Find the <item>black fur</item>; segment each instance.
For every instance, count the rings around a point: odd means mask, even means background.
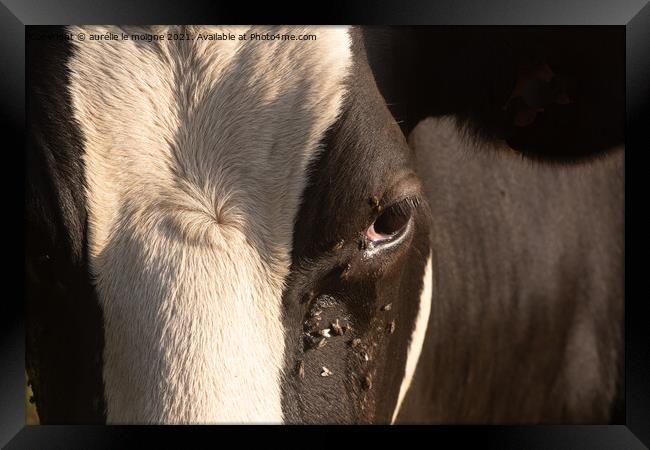
[[[27,109],[28,125],[26,205],[26,261],[27,331],[26,363],[41,423],[53,424],[80,423],[100,423],[104,421],[103,385],[101,379],[103,341],[102,314],[88,276],[86,207],[83,160],[83,138],[72,118],[71,100],[67,90],[68,75],[65,69],[71,50],[69,43],[55,37],[62,36],[63,30],[57,27],[35,27],[29,29],[27,44]]]
[[[412,391],[408,394],[398,421],[410,423],[621,423],[624,374],[623,327],[624,299],[624,190],[623,151],[612,154],[605,160],[562,168],[522,160],[515,153],[495,158],[489,153],[468,153],[465,144],[458,138],[420,144],[415,148],[418,158],[436,162],[418,165],[432,213],[432,247],[435,255],[433,304],[427,337]]]
[[[297,423],[390,423],[405,366],[407,347],[417,311],[424,267],[429,251],[429,212],[424,201],[414,211],[414,231],[412,237],[397,250],[368,261],[361,260],[363,246],[359,238],[379,213],[370,200],[374,195],[384,208],[402,193],[387,191],[408,172],[414,173],[412,154],[377,89],[366,59],[360,33],[355,30],[353,42],[354,67],[348,81],[349,92],[340,118],[326,138],[324,152],[311,168],[310,181],[295,225],[291,275],[285,295],[286,363],[287,378],[284,384],[283,410],[287,421]],[[323,348],[304,349],[303,324],[315,310],[322,310],[321,328],[326,328],[336,318],[352,324],[352,330],[341,337],[332,337]],[[305,375],[302,379],[295,369],[303,361]],[[323,365],[333,372],[329,377],[320,377]],[[391,320],[396,320],[394,334],[389,334]],[[387,303],[393,303],[389,311],[380,310]],[[361,339],[360,345],[352,346],[353,339]],[[340,278],[349,263],[348,276]],[[368,352],[370,360],[365,362],[363,352]],[[324,300],[332,304],[324,307],[319,303]],[[342,239],[341,249],[334,249]]]

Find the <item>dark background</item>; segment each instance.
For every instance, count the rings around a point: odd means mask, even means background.
[[[306,5],[284,8],[276,2],[268,3],[267,10],[242,2],[114,1],[44,1],[4,0],[0,7],[0,100],[0,122],[3,128],[3,175],[5,242],[3,273],[5,290],[0,318],[0,445],[11,441],[8,448],[112,448],[159,441],[170,446],[174,441],[187,445],[188,440],[207,439],[215,445],[227,443],[223,433],[234,429],[226,427],[25,427],[24,394],[24,311],[22,274],[24,247],[22,227],[24,208],[24,25],[39,24],[252,23],[490,25],[620,25],[626,27],[626,169],[626,183],[632,184],[643,179],[644,159],[650,148],[650,7],[645,1],[561,0],[471,2],[467,0],[436,2],[418,1],[406,3],[398,0],[379,4],[375,2],[328,2],[326,6]],[[626,426],[484,427],[480,426],[336,428],[308,427],[248,427],[257,432],[303,434],[296,439],[288,439],[302,446],[351,446],[348,436],[335,437],[331,431],[346,433],[356,432],[355,437],[364,440],[378,432],[386,445],[471,445],[481,448],[543,448],[636,449],[650,444],[650,353],[646,288],[642,289],[639,276],[635,285],[630,283],[635,269],[645,269],[640,263],[630,264],[632,257],[645,254],[643,234],[639,232],[630,246],[631,213],[641,211],[630,207],[635,198],[643,199],[640,189],[626,186]],[[405,436],[405,432],[418,434],[419,444]]]

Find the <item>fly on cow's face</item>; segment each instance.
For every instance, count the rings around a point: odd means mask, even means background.
[[[350,263],[346,263],[348,264],[345,264],[342,271],[340,275],[340,278],[343,280],[347,280],[349,276],[349,273],[352,267]]]
[[[311,331],[317,326],[317,322],[313,318],[309,318],[303,322],[303,330],[306,334],[310,334]]]
[[[357,241],[359,249],[360,250],[366,250],[368,246],[368,240],[365,236],[361,236]]]
[[[331,324],[331,328],[334,334],[338,336],[343,334],[343,329],[341,325],[339,324],[339,320],[338,318]]]
[[[312,333],[304,333],[303,336],[304,349],[307,350],[315,349],[319,349],[323,347],[327,344],[327,339],[321,336],[319,332]]]

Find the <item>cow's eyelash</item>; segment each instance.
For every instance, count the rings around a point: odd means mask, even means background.
[[[386,210],[391,209],[400,214],[405,216],[411,214],[414,210],[418,208],[421,202],[420,198],[416,196],[408,196],[400,199],[386,206],[382,211]]]

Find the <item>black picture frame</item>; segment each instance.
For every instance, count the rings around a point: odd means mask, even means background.
[[[4,0],[0,6],[0,117],[4,130],[5,174],[2,178],[5,203],[16,209],[7,213],[5,224],[5,245],[10,251],[5,258],[5,296],[0,317],[0,444],[12,448],[121,448],[138,443],[157,441],[169,446],[177,442],[212,439],[215,431],[222,433],[233,428],[212,427],[70,426],[26,426],[24,406],[24,354],[25,350],[23,285],[21,275],[24,247],[22,225],[24,197],[25,75],[25,26],[30,25],[60,24],[227,23],[272,23],[424,25],[614,25],[626,27],[626,45],[626,256],[626,417],[624,425],[544,426],[448,426],[355,428],[359,437],[378,432],[386,443],[404,444],[410,442],[402,433],[415,433],[429,445],[443,443],[456,445],[471,444],[484,448],[553,449],[640,449],[650,445],[650,345],[648,341],[646,295],[637,295],[631,288],[631,251],[641,253],[637,243],[630,244],[630,201],[639,195],[631,187],[634,170],[642,170],[643,150],[649,150],[650,101],[650,5],[643,0],[612,1],[546,0],[515,2],[504,0],[485,2],[462,0],[438,2],[417,1],[406,4],[400,1],[385,2],[380,5],[370,1],[330,2],[325,9],[270,4],[263,8],[229,2],[196,1],[191,3],[115,0],[111,1],[47,0]],[[326,445],[331,428],[313,427],[255,427],[271,434],[298,431],[309,436],[310,446]],[[350,430],[336,426],[337,431]]]

